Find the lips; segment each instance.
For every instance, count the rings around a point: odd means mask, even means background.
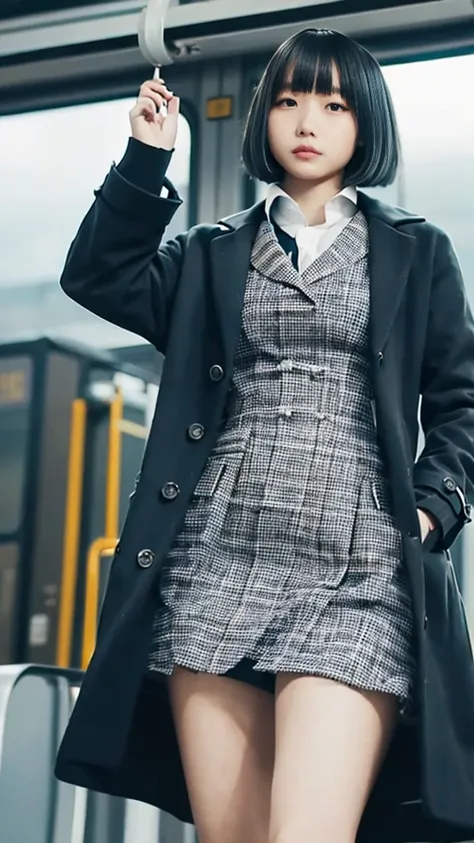
[[[294,154],[303,153],[316,155],[320,155],[321,153],[317,150],[311,146],[301,145],[292,150],[293,155]]]

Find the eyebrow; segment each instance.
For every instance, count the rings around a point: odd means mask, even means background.
[[[325,95],[329,96],[334,94],[342,96],[341,90],[339,87],[335,86],[333,87],[332,87],[330,92]],[[292,86],[288,80],[283,87],[282,90],[292,91]]]

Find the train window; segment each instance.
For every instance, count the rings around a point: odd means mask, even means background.
[[[391,91],[399,123],[402,143],[403,163],[396,183],[387,188],[378,188],[367,192],[385,201],[402,206],[415,213],[423,214],[430,221],[446,230],[453,242],[461,263],[471,304],[474,308],[474,251],[472,198],[474,194],[474,111],[470,105],[472,98],[472,79],[474,75],[474,54],[384,67],[384,73]],[[256,201],[265,197],[268,186],[260,184],[256,186]]]
[[[0,230],[0,333],[3,341],[28,336],[46,334],[98,347],[115,347],[141,343],[141,339],[102,321],[68,299],[59,287],[58,280],[70,244],[85,213],[93,200],[93,190],[101,185],[113,161],[119,161],[124,152],[129,134],[128,114],[134,99],[123,99],[0,118],[0,131],[2,138],[2,155],[0,159],[0,179],[3,207],[9,211],[3,215]],[[185,200],[166,231],[170,238],[188,227],[191,143],[190,125],[181,114],[178,139],[168,174]]]
[[[472,235],[474,220],[472,201],[474,194],[474,112],[470,104],[472,100],[472,80],[474,73],[474,54],[385,67],[386,78],[392,93],[400,127],[403,153],[403,166],[399,186],[398,204],[413,212],[426,216],[428,220],[444,229],[452,239],[461,264],[471,304],[474,308],[474,241]]]

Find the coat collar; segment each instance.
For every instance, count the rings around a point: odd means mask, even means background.
[[[375,361],[386,344],[405,289],[415,248],[416,238],[411,232],[411,225],[425,222],[425,218],[388,205],[358,190],[358,206],[366,217],[369,229],[369,263],[371,294],[369,329],[369,338],[372,357]],[[211,240],[212,280],[226,364],[231,367],[240,332],[241,314],[252,247],[258,228],[265,216],[265,204],[263,200],[249,209],[223,219],[219,222],[220,234]]]
[[[406,224],[426,222],[423,216],[413,214],[403,209],[389,205],[362,192],[357,191],[358,205],[370,223],[371,219],[376,218],[388,225],[396,228]],[[237,230],[248,225],[257,226],[265,216],[265,201],[261,201],[250,208],[219,220],[219,225],[231,230]]]

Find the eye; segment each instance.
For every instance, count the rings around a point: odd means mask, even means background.
[[[293,98],[289,97],[285,97],[278,99],[275,104],[275,106],[280,106],[291,107],[297,104],[295,100]]]
[[[349,111],[349,108],[340,103],[336,102],[331,102],[326,106],[332,113],[345,112]]]

